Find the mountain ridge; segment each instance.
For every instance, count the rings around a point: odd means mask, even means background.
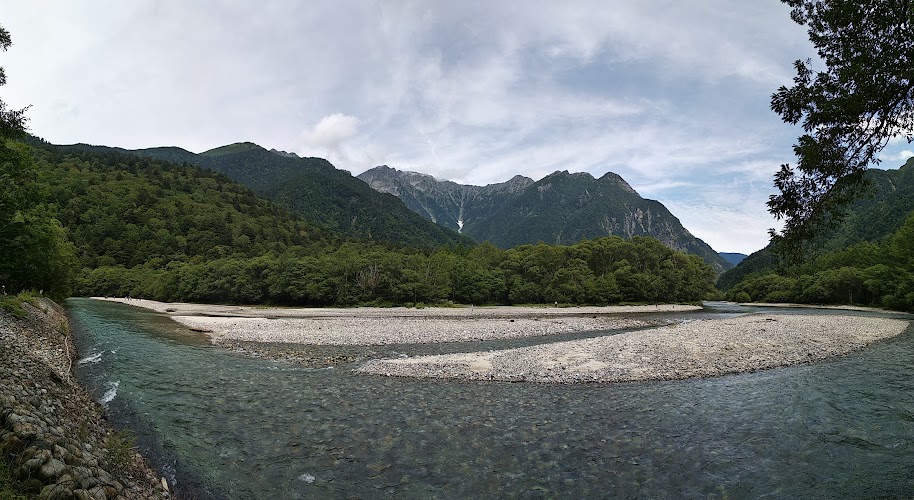
[[[541,242],[552,244],[567,244],[594,237],[616,235],[629,239],[635,236],[655,237],[670,248],[699,255],[719,273],[733,266],[707,244],[694,236],[660,202],[643,198],[618,174],[607,172],[598,178],[585,172],[556,171],[537,181],[523,176],[515,176],[505,182],[481,186],[466,185],[447,180],[439,180],[426,174],[398,170],[385,165],[373,168],[356,176],[374,189],[399,197],[408,208],[441,225],[458,230],[477,241],[488,241],[502,248]]]
[[[68,146],[76,149],[99,152],[112,151],[182,164],[187,164],[221,173],[253,190],[256,194],[272,200],[332,233],[351,238],[426,249],[433,249],[443,245],[472,245],[472,240],[428,221],[407,208],[395,197],[376,192],[344,170],[338,169],[324,158],[301,157],[264,148],[250,141],[221,146],[198,154],[176,147],[161,147],[130,150],[122,148],[79,144]]]

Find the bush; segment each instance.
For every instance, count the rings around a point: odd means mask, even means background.
[[[736,302],[743,303],[747,303],[752,302],[752,299],[748,293],[744,291],[741,291],[731,296],[731,301]]]

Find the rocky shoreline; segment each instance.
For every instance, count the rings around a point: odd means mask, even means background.
[[[47,298],[21,304],[27,315],[19,319],[0,309],[0,450],[17,488],[26,494],[51,499],[173,499],[166,482],[151,469],[133,447],[129,436],[115,431],[104,419],[104,410],[75,379],[71,371],[76,355],[65,310]]]
[[[726,319],[700,320],[669,326],[609,336],[479,353],[449,354],[369,361],[359,369],[360,373],[386,376],[472,380],[518,381],[559,384],[673,380],[748,372],[821,360],[845,354],[878,340],[899,335],[909,327],[909,320],[835,315],[754,314],[748,316]]]

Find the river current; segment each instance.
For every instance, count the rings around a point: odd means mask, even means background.
[[[354,364],[312,370],[282,362],[245,358],[213,346],[162,315],[122,304],[73,298],[67,302],[82,360],[76,367],[83,384],[107,407],[114,424],[129,427],[139,438],[140,450],[165,472],[183,498],[275,499],[335,498],[914,498],[914,326],[898,337],[833,360],[745,374],[685,381],[559,386],[522,383],[438,381],[387,378],[353,374]],[[672,319],[733,316],[752,310],[712,305],[700,312],[665,315]],[[473,350],[511,346],[475,342]],[[410,353],[409,345],[390,350]]]

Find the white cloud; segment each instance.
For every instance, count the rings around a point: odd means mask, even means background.
[[[310,130],[303,133],[303,139],[307,145],[321,148],[336,149],[345,141],[355,136],[358,131],[360,120],[356,117],[340,113],[335,113],[324,117]]]
[[[440,178],[479,184],[504,181],[517,174],[538,178],[557,170],[619,173],[638,190],[665,203],[696,197],[697,210],[729,209],[771,188],[770,178],[796,135],[769,110],[768,95],[792,75],[791,61],[812,55],[802,28],[788,19],[789,8],[777,2],[735,3],[726,0],[613,2],[599,0],[420,2],[410,0],[307,2],[268,0],[259,3],[185,2],[164,8],[158,0],[93,0],[88,7],[64,2],[50,11],[35,2],[19,2],[4,10],[4,21],[16,44],[2,58],[10,79],[3,96],[13,106],[34,105],[29,114],[34,132],[53,142],[88,142],[134,148],[175,144],[197,152],[247,139],[266,147],[325,157],[353,174],[380,164],[425,172]],[[720,190],[702,187],[712,182],[724,183]]]
[[[879,156],[882,161],[891,162],[906,162],[909,158],[914,157],[914,152],[906,149],[895,153],[884,153]]]

